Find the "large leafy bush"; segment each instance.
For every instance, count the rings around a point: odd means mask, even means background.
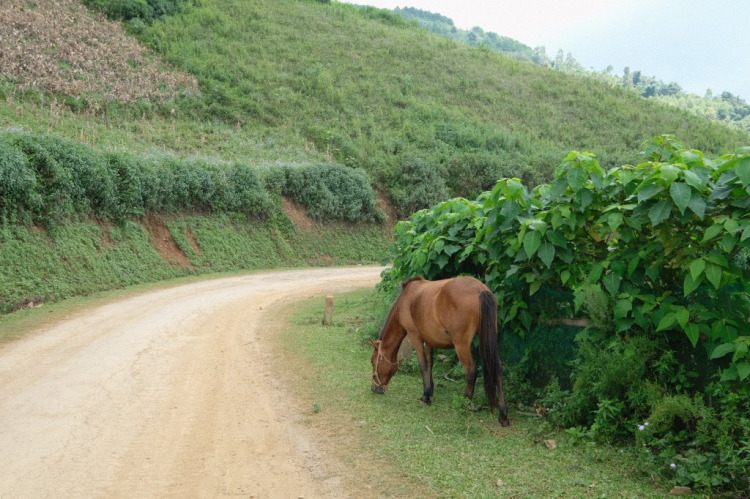
[[[408,276],[422,275],[433,280],[466,272],[483,278],[498,297],[500,328],[522,337],[549,324],[589,324],[577,336],[579,349],[571,369],[572,390],[548,389],[541,404],[556,408],[551,416],[562,426],[577,426],[589,436],[605,442],[628,438],[651,415],[659,422],[651,427],[652,438],[644,442],[667,466],[679,456],[694,456],[678,465],[699,471],[681,473],[678,482],[708,489],[745,488],[749,466],[747,416],[734,415],[729,406],[750,407],[746,386],[750,375],[750,307],[747,257],[750,244],[750,147],[710,160],[699,151],[687,149],[670,136],[659,136],[648,144],[641,163],[603,170],[592,154],[573,152],[566,157],[551,182],[529,190],[519,179],[503,179],[473,202],[459,197],[418,212],[396,227],[397,239],[391,250],[392,270],[385,272],[386,289]],[[714,373],[730,388],[711,400],[704,400],[704,389]],[[724,454],[710,450],[721,440]],[[744,398],[730,403],[734,393],[744,393]]]

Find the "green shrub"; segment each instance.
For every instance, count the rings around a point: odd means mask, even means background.
[[[266,216],[271,206],[268,194],[254,169],[245,165],[198,158],[182,158],[172,155],[154,155],[139,157],[123,153],[100,153],[89,147],[70,141],[47,135],[9,133],[0,135],[0,213],[7,220],[28,221],[50,226],[92,215],[104,219],[117,220],[151,211],[179,211],[238,212],[257,217]]]
[[[126,21],[137,20],[148,22],[165,16],[172,15],[179,11],[185,2],[185,0],[83,0],[84,4],[102,11],[111,19]]]
[[[333,164],[313,164],[311,165],[285,167],[285,181],[281,192],[296,202],[306,207],[309,215],[314,219],[374,222],[382,222],[385,216],[377,207],[377,201],[366,173],[360,169],[355,169]]]
[[[36,190],[36,177],[28,166],[26,157],[22,150],[7,137],[0,136],[0,217],[6,220],[23,220],[36,210],[42,201]]]
[[[395,208],[400,216],[406,216],[418,210],[425,208],[445,199],[448,197],[448,189],[437,167],[421,157],[411,154],[405,154],[400,157],[395,179],[390,191]]]

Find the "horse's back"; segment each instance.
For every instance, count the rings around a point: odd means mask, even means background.
[[[445,348],[450,347],[450,343],[456,340],[456,335],[473,334],[479,324],[479,296],[482,291],[488,291],[487,287],[477,279],[467,276],[435,281],[420,280],[409,285],[407,289],[411,295],[407,305],[408,313],[403,317],[406,321],[407,330],[419,331],[424,340],[437,346]]]

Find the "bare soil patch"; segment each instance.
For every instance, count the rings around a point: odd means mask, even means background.
[[[382,189],[374,188],[378,200],[377,205],[386,215],[387,219],[386,223],[389,227],[395,225],[398,220],[395,209],[390,202],[386,193]]]
[[[315,227],[316,223],[306,212],[303,206],[298,205],[286,197],[282,197],[282,206],[285,213],[289,218],[297,229],[304,232],[312,230]]]
[[[171,265],[179,267],[194,267],[187,256],[179,247],[166,226],[163,220],[154,214],[150,214],[142,218],[142,224],[149,234],[152,245],[163,259]]]

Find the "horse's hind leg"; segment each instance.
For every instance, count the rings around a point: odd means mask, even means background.
[[[457,355],[462,364],[463,365],[466,379],[466,383],[465,396],[470,399],[473,398],[477,374],[477,367],[472,356],[470,346],[466,345],[456,345],[455,348]]]

